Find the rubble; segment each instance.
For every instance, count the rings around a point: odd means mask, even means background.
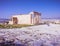
[[[50,26],[45,25],[41,25],[28,27],[21,28],[9,29],[0,29],[0,41],[1,45],[3,42],[5,45],[8,45],[13,43],[13,46],[18,46],[15,44],[20,44],[22,46],[59,46],[60,44],[60,25],[55,24],[57,25],[54,24],[50,24]],[[9,44],[7,44],[7,43],[8,43]]]

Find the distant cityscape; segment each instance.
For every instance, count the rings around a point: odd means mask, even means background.
[[[0,22],[7,21],[11,20],[9,19],[11,18],[7,19],[9,18],[0,18]],[[41,18],[46,20],[47,19],[59,19],[60,21],[60,18],[43,18]]]

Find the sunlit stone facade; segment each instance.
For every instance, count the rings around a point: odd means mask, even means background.
[[[38,24],[41,22],[41,13],[35,12],[31,12],[28,14],[26,14],[14,15],[11,17],[11,21],[9,21],[9,24],[27,24],[31,25]]]

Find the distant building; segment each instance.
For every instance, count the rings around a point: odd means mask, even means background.
[[[56,24],[60,24],[60,19],[42,19],[42,23],[51,23]]]
[[[11,21],[9,21],[9,24],[29,24],[30,25],[39,24],[41,20],[41,13],[35,12],[31,12],[28,14],[16,15],[14,15],[11,17]]]

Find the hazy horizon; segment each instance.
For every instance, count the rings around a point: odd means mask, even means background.
[[[41,17],[44,18],[60,18],[60,0],[0,0],[0,18],[9,18],[14,14],[27,14],[32,11],[40,12],[42,14]]]

